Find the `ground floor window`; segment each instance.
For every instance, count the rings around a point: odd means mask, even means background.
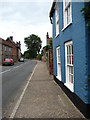
[[[56,48],[57,54],[57,77],[61,82],[61,63],[60,50],[60,46]]]
[[[65,45],[65,57],[66,71],[66,81],[65,85],[73,92],[74,90],[73,85],[74,87],[74,81],[73,68],[73,45],[72,41],[68,41],[70,42],[66,42]]]

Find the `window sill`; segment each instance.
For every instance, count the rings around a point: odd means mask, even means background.
[[[61,30],[62,32],[72,24],[72,22],[71,22],[68,24]]]
[[[58,34],[54,37],[56,38],[60,35]]]
[[[72,92],[74,92],[73,83],[72,85],[68,83],[64,83],[65,86]]]
[[[61,81],[61,77],[60,76],[56,76],[56,78],[60,81]]]

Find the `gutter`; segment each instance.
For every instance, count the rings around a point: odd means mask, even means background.
[[[52,20],[53,14],[55,10],[55,8],[56,0],[54,0],[49,14],[51,24],[53,24]]]

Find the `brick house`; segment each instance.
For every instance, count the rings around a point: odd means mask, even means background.
[[[90,34],[88,34],[87,21],[85,21],[84,17],[80,11],[84,8],[87,3],[83,2],[71,2],[71,0],[62,0],[62,2],[59,2],[54,0],[50,12],[50,18],[53,28],[52,26],[53,32],[53,63],[54,67],[53,70],[54,78],[59,85],[60,85],[63,90],[67,95],[79,109],[87,118],[90,118]]]
[[[12,57],[15,62],[16,62],[20,59],[21,55],[21,46],[20,41],[16,43],[13,41],[13,36],[11,36],[7,38],[6,41],[13,47],[12,52]]]
[[[52,41],[52,37],[49,37],[49,35],[47,31],[46,38],[46,46],[43,47],[43,59],[45,63],[46,61],[46,54],[45,47],[48,45],[50,45],[50,41]]]
[[[5,59],[3,58],[8,58],[6,57],[11,58],[12,58],[12,53],[13,47],[5,40],[1,38],[0,39],[0,64],[3,62],[1,61]]]

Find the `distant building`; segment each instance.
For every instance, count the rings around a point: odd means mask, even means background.
[[[21,55],[21,46],[20,41],[16,43],[13,41],[13,36],[9,36],[11,37],[8,37],[6,41],[13,47],[12,52],[12,57],[15,62],[16,62],[20,59]]]
[[[50,45],[50,41],[52,41],[52,37],[49,37],[49,35],[47,31],[46,38],[46,46],[43,47],[43,59],[45,63],[46,61],[46,53],[45,49],[47,45]]]
[[[5,59],[3,58],[8,58],[6,57],[11,58],[12,58],[12,53],[13,47],[5,40],[1,38],[0,39],[0,64],[3,62],[1,61]]]

